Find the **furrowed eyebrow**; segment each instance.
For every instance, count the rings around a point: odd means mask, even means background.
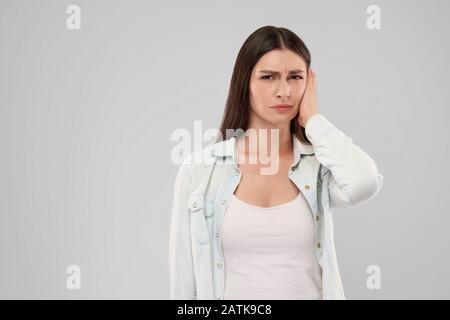
[[[271,70],[261,70],[258,72],[263,73],[272,74],[276,75],[280,75],[280,72],[275,71]],[[300,69],[295,69],[297,70],[292,70],[288,73],[290,74],[303,73],[305,73],[305,71]]]

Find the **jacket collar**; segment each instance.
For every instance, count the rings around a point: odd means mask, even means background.
[[[229,139],[216,143],[213,147],[213,155],[219,157],[231,157],[233,163],[235,163],[236,155],[236,144],[237,136],[234,136]],[[296,166],[301,158],[301,155],[314,155],[314,150],[313,145],[309,144],[302,143],[294,133],[292,135],[293,140],[293,144],[294,160],[293,166]]]

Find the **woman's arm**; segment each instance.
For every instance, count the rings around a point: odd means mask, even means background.
[[[196,300],[196,289],[191,244],[190,211],[188,207],[188,199],[190,194],[191,178],[189,171],[189,164],[183,162],[180,167],[177,174],[174,185],[174,190],[171,217],[169,244],[169,262],[170,284],[170,299],[182,300]]]
[[[371,199],[381,190],[383,183],[383,175],[379,173],[376,165],[372,158],[358,146],[353,143],[352,139],[339,130],[321,114],[317,113],[308,119],[305,128],[305,133],[309,140],[313,145],[316,157],[321,164],[329,169],[332,175],[329,183],[330,207],[345,207]]]

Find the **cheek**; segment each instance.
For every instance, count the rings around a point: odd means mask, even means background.
[[[298,85],[299,90],[302,94],[306,88],[306,82],[302,81],[302,82],[298,84]]]
[[[254,102],[254,106],[256,109],[263,108],[264,105],[270,104],[271,96],[271,89],[266,86],[258,85],[253,85],[251,88],[251,93],[252,101]]]
[[[305,92],[306,88],[306,84],[303,83],[300,85],[299,92],[300,97],[302,97]]]

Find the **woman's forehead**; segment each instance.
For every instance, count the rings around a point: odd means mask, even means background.
[[[296,70],[306,70],[306,64],[302,57],[296,53],[290,50],[284,49],[286,50],[273,50],[268,52],[261,57],[255,65],[254,72],[267,71],[267,70],[277,72],[288,72]]]

